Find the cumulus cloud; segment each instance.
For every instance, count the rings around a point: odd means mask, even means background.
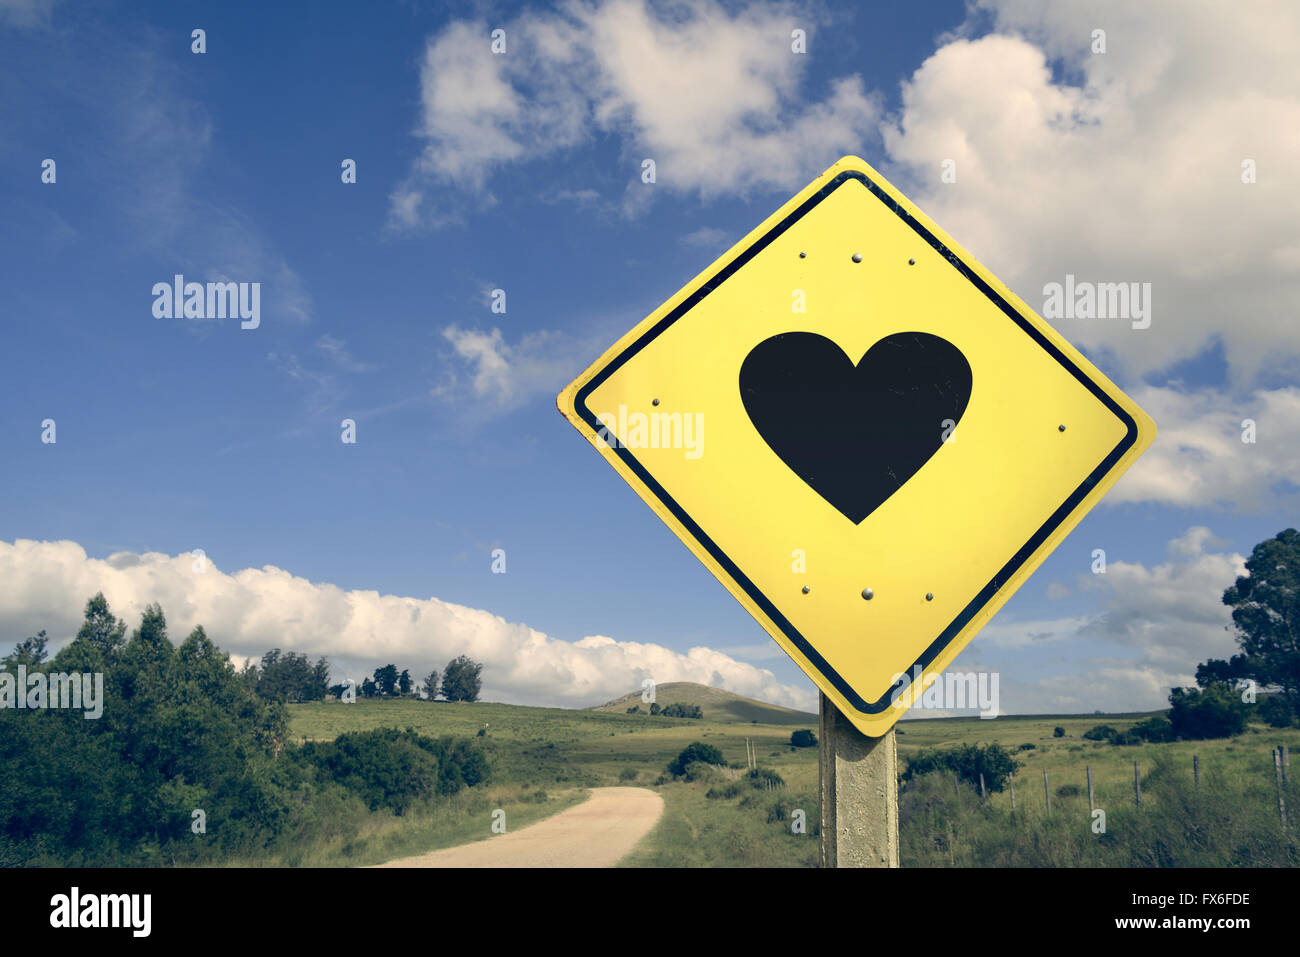
[[[216,644],[240,657],[256,657],[273,647],[332,658],[336,680],[344,674],[357,678],[391,661],[419,676],[463,653],[484,664],[484,698],[524,704],[572,706],[595,705],[640,687],[642,680],[699,682],[790,707],[813,709],[816,696],[805,688],[780,683],[772,673],[703,646],[682,653],[657,644],[620,641],[603,635],[567,642],[485,611],[432,598],[416,599],[314,583],[273,566],[225,573],[207,560],[198,572],[194,556],[121,552],[104,559],[91,559],[75,541],[43,542],[21,539],[0,544],[0,632],[15,641],[44,627],[58,643],[75,635],[86,599],[101,590],[117,615],[136,623],[145,605],[156,600],[162,604],[174,642],[201,623]]]
[[[656,161],[656,186],[708,197],[766,187],[794,188],[844,153],[858,151],[880,117],[879,104],[856,75],[836,78],[823,100],[810,102],[801,93],[805,57],[791,52],[791,30],[811,27],[812,16],[797,17],[787,4],[722,5],[712,0],[687,0],[666,11],[644,0],[566,3],[556,12],[527,13],[505,26],[506,52],[493,54],[485,22],[455,21],[427,41],[421,73],[422,122],[417,132],[427,143],[407,182],[392,192],[390,226],[436,222],[441,212],[421,206],[422,183],[454,184],[491,201],[490,175],[505,164],[537,159],[611,133],[620,141],[631,179],[638,178],[643,157]],[[638,179],[625,199],[624,209],[631,212],[642,206],[644,190]]]
[[[1180,389],[1146,387],[1133,391],[1133,396],[1159,424],[1157,441],[1105,498],[1106,503],[1157,502],[1182,506],[1230,506],[1241,512],[1294,509],[1300,502],[1300,441],[1300,387],[1260,390],[1238,398],[1218,390],[1187,392]]]
[[[1080,585],[1104,595],[1104,611],[1081,630],[1081,637],[1099,639],[1139,651],[1142,666],[1180,677],[1190,685],[1196,664],[1211,656],[1228,657],[1236,647],[1228,628],[1231,622],[1230,610],[1222,602],[1223,590],[1245,572],[1244,555],[1209,551],[1216,541],[1208,527],[1196,526],[1168,544],[1169,560],[1149,568],[1139,563],[1109,562],[1104,575],[1081,576]]]
[[[1224,589],[1245,572],[1244,555],[1214,550],[1223,545],[1206,526],[1194,526],[1167,544],[1167,560],[1149,567],[1137,562],[1110,561],[1104,574],[1081,573],[1073,584],[1076,593],[1096,596],[1100,610],[1051,620],[995,621],[981,632],[972,646],[973,653],[1000,664],[1004,710],[1022,713],[1057,713],[1074,711],[1155,709],[1166,706],[1170,688],[1193,685],[1196,665],[1210,657],[1225,658],[1239,650],[1229,627],[1230,611],[1221,601]]]
[[[1150,329],[1133,329],[1126,321],[1062,320],[1057,327],[1080,346],[1104,352],[1108,369],[1133,377],[1197,355],[1220,333],[1234,387],[1250,386],[1259,374],[1295,377],[1300,349],[1292,312],[1300,287],[1295,223],[1300,217],[1300,197],[1291,175],[1300,165],[1300,75],[1293,63],[1300,41],[1300,7],[1288,2],[1256,3],[1229,18],[1213,7],[1174,3],[1029,4],[1019,0],[983,0],[995,27],[989,36],[952,38],[926,60],[902,87],[902,108],[881,128],[889,158],[919,205],[1038,310],[1043,308],[1043,287],[1070,274],[1087,282],[1151,282],[1153,311]],[[1106,53],[1092,53],[1092,32],[1106,30]],[[956,183],[941,182],[941,163],[955,161]],[[1243,183],[1245,160],[1254,160],[1258,182]]]

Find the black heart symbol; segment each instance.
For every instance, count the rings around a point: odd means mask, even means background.
[[[822,335],[806,332],[786,332],[763,341],[750,352],[741,367],[739,380],[742,402],[757,431],[780,459],[828,502],[857,525],[904,484],[940,449],[945,435],[944,419],[959,422],[971,396],[972,372],[962,352],[945,339],[922,332],[895,333],[876,342],[855,366],[840,347]]]

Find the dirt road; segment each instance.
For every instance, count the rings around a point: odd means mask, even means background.
[[[384,863],[381,867],[612,867],[652,829],[663,811],[663,799],[654,791],[636,787],[593,788],[587,801],[528,827],[478,842]]]

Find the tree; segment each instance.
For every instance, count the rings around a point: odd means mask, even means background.
[[[11,654],[0,660],[0,667],[7,669],[15,669],[20,665],[32,668],[39,666],[44,662],[47,656],[47,632],[43,629],[35,635],[25,639],[17,644]]]
[[[424,680],[424,688],[426,699],[432,701],[438,697],[439,677],[439,672],[433,669]]]
[[[1171,710],[1169,716],[1173,735],[1181,739],[1190,740],[1230,737],[1240,734],[1246,729],[1249,707],[1229,685],[1216,684],[1206,689],[1173,688],[1170,697]]]
[[[1259,712],[1261,717],[1270,727],[1277,728],[1291,727],[1296,725],[1298,716],[1287,699],[1280,695],[1270,695],[1260,702]]]
[[[307,656],[294,653],[281,654],[280,649],[272,649],[263,656],[260,670],[256,669],[252,672],[258,694],[266,700],[290,703],[294,702],[323,700],[328,690],[329,665],[327,659],[321,657],[313,666]]]
[[[801,729],[793,732],[790,739],[790,743],[792,747],[813,747],[817,745],[818,741],[814,732],[807,729]]]
[[[378,693],[382,696],[393,696],[397,689],[398,673],[395,665],[390,663],[374,671],[374,680]]]
[[[140,626],[133,631],[131,638],[118,656],[122,666],[117,672],[120,690],[125,698],[143,694],[160,699],[170,695],[169,670],[174,649],[168,637],[164,613],[159,604],[151,603],[143,610]]]
[[[328,693],[330,668],[328,659],[322,656],[313,667],[312,679],[309,687],[310,695],[304,696],[304,700],[324,700]]]
[[[1065,736],[1065,731],[1064,727],[1060,726],[1056,726],[1053,731],[1053,736],[1056,738],[1061,738]]]
[[[461,701],[470,702],[477,701],[481,688],[481,674],[483,665],[474,661],[466,656],[462,655],[447,663],[442,680],[442,696],[449,701]]]
[[[375,682],[370,677],[364,678],[360,689],[364,697],[369,698],[375,697],[378,693],[378,688]]]
[[[1197,672],[1198,684],[1204,674],[1208,682],[1245,678],[1252,679],[1261,687],[1279,687],[1294,711],[1300,711],[1300,547],[1300,532],[1292,527],[1255,546],[1246,564],[1247,575],[1239,577],[1224,593],[1222,602],[1232,608],[1233,628],[1243,653],[1227,661],[1208,660]]]
[[[89,642],[101,655],[109,656],[119,650],[123,643],[126,629],[125,622],[114,617],[102,592],[100,592],[87,601],[84,613],[84,621],[76,636],[76,640]]]
[[[404,669],[400,674],[398,678],[398,691],[401,696],[406,696],[410,694],[412,689],[412,681],[409,670]]]

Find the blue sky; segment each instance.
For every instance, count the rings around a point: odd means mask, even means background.
[[[2,2],[0,10],[0,202],[6,213],[0,424],[7,450],[0,507],[0,564],[12,586],[0,603],[0,647],[42,627],[61,640],[75,630],[81,602],[101,586],[123,614],[157,597],[177,632],[201,620],[223,648],[254,656],[274,644],[329,656],[351,674],[391,660],[421,673],[463,650],[488,661],[487,689],[502,700],[586,705],[655,680],[691,678],[807,707],[813,686],[554,410],[554,394],[603,350],[842,153],[863,155],[1037,309],[1044,284],[1065,277],[1154,284],[1153,326],[1064,319],[1055,325],[1154,415],[1161,440],[956,662],[1002,672],[1005,711],[1153,707],[1205,657],[1232,651],[1218,597],[1253,544],[1295,523],[1300,339],[1293,316],[1300,257],[1295,231],[1300,91],[1288,58],[1300,35],[1294,10],[1265,4],[1232,27],[1105,3],[1028,14],[1019,3],[895,5],[870,15],[855,4],[510,5],[320,4],[304,14],[256,4]],[[262,282],[262,323],[154,318],[151,287],[174,276]],[[200,582],[187,577],[194,548],[213,563]],[[639,182],[644,156],[658,159],[658,183]],[[1107,550],[1107,576],[1090,575],[1093,548]],[[808,53],[790,53],[790,29],[807,30]],[[491,574],[491,550],[506,549],[508,574]],[[507,53],[491,55],[489,33],[506,29]],[[491,289],[507,291],[506,315],[489,311]],[[1255,444],[1239,441],[1244,417],[1259,422]],[[340,442],[341,419],[357,422],[357,444]],[[357,161],[356,184],[339,181],[344,158]],[[205,29],[207,53],[191,53],[192,29]],[[44,419],[56,420],[57,443],[40,442]],[[56,160],[57,182],[41,182],[43,159]],[[942,183],[938,170],[951,157],[958,182]],[[1107,52],[1091,52],[1097,27],[1107,30]],[[1242,182],[1245,158],[1256,161],[1258,181]]]

